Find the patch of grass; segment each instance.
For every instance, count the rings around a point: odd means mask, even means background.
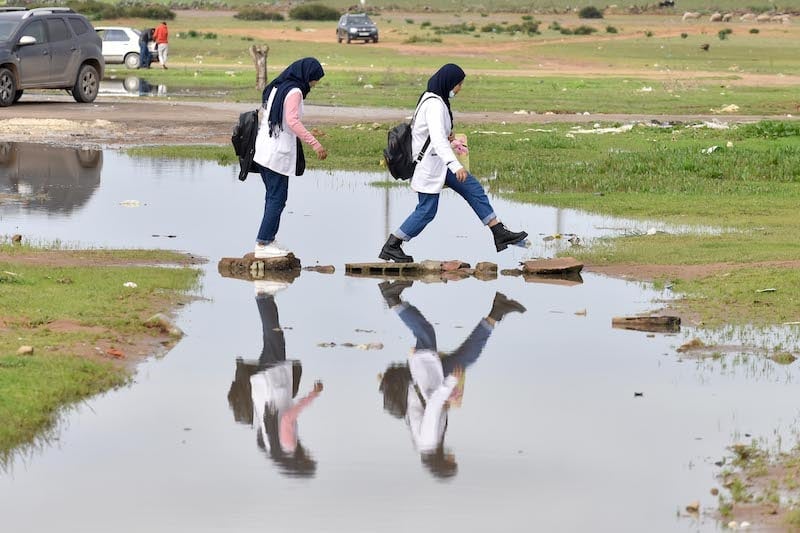
[[[232,147],[223,147],[216,145],[164,145],[160,146],[147,146],[126,148],[124,152],[133,157],[144,157],[154,159],[189,159],[210,161],[214,161],[223,166],[228,166],[238,161]]]
[[[196,269],[120,266],[78,266],[74,267],[36,266],[21,259],[22,254],[53,255],[53,251],[3,245],[0,271],[14,273],[15,283],[0,283],[0,298],[3,302],[0,318],[5,323],[0,338],[0,435],[0,459],[16,446],[31,440],[34,435],[51,426],[56,421],[60,407],[126,382],[127,371],[100,359],[84,357],[99,343],[124,343],[132,337],[153,335],[142,323],[153,314],[173,308],[184,292],[195,286],[199,273]],[[131,256],[145,264],[166,258],[163,252],[122,252],[116,256],[114,251],[105,250],[96,254],[91,251],[73,251],[55,252],[68,258],[81,258],[93,265],[101,264],[104,258],[126,262]],[[34,347],[34,355],[20,356],[15,352],[22,344]],[[67,330],[49,327],[54,321],[69,322],[76,326]],[[135,289],[123,285],[132,280],[138,285]]]
[[[45,428],[51,427],[56,421],[61,407],[125,383],[128,379],[126,373],[110,363],[91,361],[80,357],[65,355],[49,355],[19,356],[3,353],[0,357],[0,389],[3,393],[0,397],[0,464],[12,448],[31,440]]]

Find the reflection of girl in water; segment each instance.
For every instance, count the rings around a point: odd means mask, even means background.
[[[525,307],[497,292],[490,313],[479,322],[468,337],[454,352],[442,356],[438,353],[434,328],[414,306],[401,301],[400,294],[411,282],[398,281],[391,284],[385,282],[380,285],[381,291],[388,306],[394,310],[416,337],[416,345],[410,352],[406,365],[390,365],[382,377],[380,389],[384,396],[384,409],[398,418],[404,418],[409,427],[414,444],[427,468],[438,478],[449,478],[457,473],[457,465],[454,455],[444,448],[444,439],[450,406],[460,404],[463,394],[464,370],[478,359],[497,322],[510,312],[525,312]]]
[[[263,345],[262,353],[257,362],[247,361],[237,357],[235,379],[227,396],[236,421],[254,425],[257,429],[257,443],[279,466],[283,474],[300,477],[313,476],[316,470],[316,462],[308,454],[299,441],[297,420],[301,412],[313,402],[323,389],[322,382],[316,382],[312,391],[300,400],[295,400],[299,387],[302,371],[301,361],[286,360],[284,335],[279,323],[277,308],[272,294],[259,293],[256,299],[262,323]]]

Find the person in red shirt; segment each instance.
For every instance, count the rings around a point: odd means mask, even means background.
[[[160,25],[156,27],[153,35],[153,39],[155,42],[160,63],[163,69],[167,69],[168,45],[168,31],[166,22],[162,21]]]

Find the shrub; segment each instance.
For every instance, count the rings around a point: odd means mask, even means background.
[[[459,24],[454,24],[446,26],[436,26],[432,28],[436,34],[462,34],[474,32],[476,28],[473,24],[461,23]]]
[[[292,19],[301,20],[331,21],[335,21],[340,18],[340,14],[337,10],[321,4],[304,4],[295,7],[290,10],[289,14]]]
[[[573,30],[569,28],[563,27],[562,26],[559,30],[561,34],[566,35],[571,35],[573,34]]]
[[[597,31],[597,29],[593,27],[584,25],[581,25],[573,30],[574,35],[589,35]]]
[[[234,18],[242,20],[258,21],[265,20],[282,21],[286,19],[281,13],[266,11],[255,8],[244,8],[234,15]]]
[[[726,37],[733,32],[730,28],[726,28],[718,32],[718,36],[720,40],[724,40],[728,38]]]
[[[555,21],[554,21],[549,25],[548,29],[556,31],[558,31],[562,28],[559,22]]]
[[[412,25],[414,24],[414,20],[410,18],[406,18],[405,21],[408,24]]]
[[[751,28],[749,31],[749,33],[753,34],[757,34],[761,31],[757,28]]]
[[[424,22],[420,24],[420,28],[427,28],[431,26],[433,24],[429,21],[424,21]]]
[[[539,33],[538,28],[539,23],[535,21],[527,21],[520,24],[514,24],[507,27],[506,31],[510,33],[523,33],[529,35],[534,35]]]
[[[204,40],[205,39],[217,39],[217,34],[212,32],[208,32],[203,35]]]
[[[167,20],[174,20],[176,14],[166,6],[162,5],[133,5],[128,7],[123,7],[124,15],[125,17],[136,18],[141,18],[164,21]]]
[[[481,28],[481,32],[488,33],[501,33],[505,30],[504,29],[501,25],[495,23],[491,23],[486,25]]]
[[[579,18],[588,19],[602,19],[603,15],[602,11],[596,7],[592,6],[586,6],[580,10],[578,14]]]
[[[414,35],[404,41],[404,43],[409,44],[420,43],[424,42],[435,43],[441,43],[442,39],[439,37]]]
[[[688,38],[688,34],[686,33],[681,33],[681,35],[680,35],[682,39],[684,39]]]
[[[606,28],[606,32],[610,34],[617,34],[618,32],[617,28],[613,26],[607,26]]]
[[[653,32],[649,30],[645,32],[645,36],[649,38],[653,36]]]

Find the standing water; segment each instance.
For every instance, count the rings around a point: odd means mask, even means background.
[[[655,335],[611,328],[611,318],[652,310],[654,299],[669,297],[645,285],[583,273],[583,283],[568,285],[529,283],[518,277],[438,283],[381,284],[382,280],[344,276],[345,262],[374,262],[384,239],[416,204],[409,189],[370,186],[385,179],[381,173],[313,172],[292,180],[279,238],[307,265],[335,265],[334,275],[306,271],[276,294],[257,294],[253,283],[219,276],[217,260],[251,251],[263,206],[263,187],[257,174],[239,183],[236,168],[207,163],[142,160],[120,154],[10,145],[0,165],[0,193],[18,193],[22,199],[0,205],[1,233],[22,233],[28,241],[98,247],[175,248],[208,258],[198,299],[177,316],[186,336],[164,357],[143,362],[132,385],[89,399],[65,411],[52,438],[17,453],[0,473],[0,522],[4,531],[116,532],[385,531],[717,531],[719,524],[704,515],[688,516],[683,507],[698,499],[706,512],[716,508],[711,489],[727,446],[746,435],[767,437],[793,428],[798,408],[784,400],[794,386],[796,370],[766,362],[740,366],[684,359],[676,350],[691,334]],[[530,257],[552,256],[561,240],[542,237],[573,232],[585,240],[610,233],[607,228],[641,229],[635,223],[491,198],[496,210],[508,227],[527,229],[535,246],[495,254],[490,235],[459,198],[445,191],[436,220],[404,249],[418,259],[492,261],[507,269]],[[408,382],[409,375],[434,377],[438,351],[443,372],[461,378],[447,407]],[[264,409],[269,393],[279,410]]]

